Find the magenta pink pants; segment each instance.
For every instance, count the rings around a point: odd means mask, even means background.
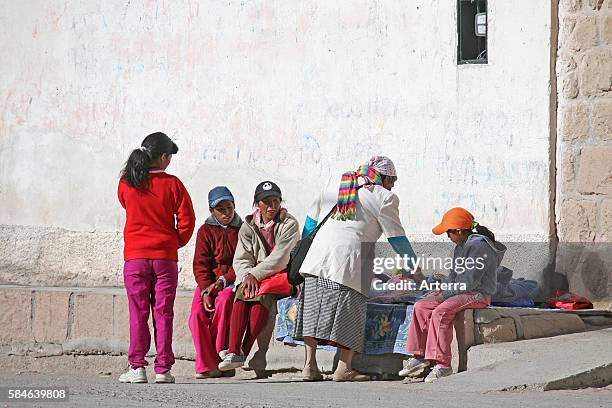
[[[440,303],[432,298],[426,298],[415,303],[409,329],[406,346],[406,351],[420,359],[432,360],[445,365],[451,365],[451,345],[453,338],[453,322],[457,313],[466,309],[477,309],[486,308],[490,303],[490,296],[474,292],[469,292],[464,294],[453,296]]]
[[[226,349],[226,341],[228,333],[229,319],[232,311],[233,299],[235,294],[231,288],[226,288],[217,294],[214,300],[215,311],[211,314],[204,310],[200,289],[196,288],[193,299],[188,323],[192,336],[196,352],[195,365],[195,369],[196,373],[203,373],[217,369],[220,359],[218,355],[219,351]]]
[[[172,260],[146,259],[135,259],[124,262],[124,282],[128,298],[129,308],[130,338],[128,356],[128,361],[133,369],[146,366],[148,362],[144,359],[150,348],[150,335],[148,323],[150,310],[153,310],[153,324],[155,345],[157,353],[154,364],[155,373],[164,373],[170,370],[175,361],[172,346],[173,322],[174,313],[173,309],[176,292],[178,276],[177,262]]]

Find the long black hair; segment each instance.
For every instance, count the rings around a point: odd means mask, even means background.
[[[477,225],[475,228],[477,234],[479,234],[485,236],[491,240],[491,241],[495,242],[495,236],[493,232],[491,231],[486,227],[481,225]]]
[[[141,190],[147,186],[149,177],[149,169],[152,163],[158,160],[164,153],[168,155],[178,153],[178,146],[165,134],[161,132],[155,132],[147,136],[142,142],[140,147],[132,151],[121,172],[121,178],[130,186]]]

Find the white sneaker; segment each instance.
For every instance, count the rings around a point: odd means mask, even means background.
[[[226,349],[218,352],[218,354],[222,361],[225,357],[228,353],[229,355],[229,351],[230,350]],[[257,350],[254,356],[254,358],[257,353]],[[265,359],[265,354],[264,356],[264,361]],[[250,367],[253,368],[255,367]]]
[[[136,369],[130,369],[119,377],[119,382],[124,383],[147,383],[148,381],[145,368],[144,367],[140,367]]]
[[[243,355],[237,355],[233,353],[227,353],[222,361],[218,364],[218,370],[225,371],[242,367],[246,361],[246,357]]]
[[[403,369],[398,373],[399,376],[404,377],[419,377],[429,373],[428,372],[431,365],[431,361],[419,359],[413,357],[404,361],[403,365]]]
[[[158,383],[175,383],[175,378],[171,373],[169,370],[168,372],[164,373],[157,373],[156,376],[155,382]]]
[[[453,372],[451,367],[446,368],[434,367],[433,369],[425,379],[424,381],[427,383],[430,383],[435,381],[441,378],[451,375]]]

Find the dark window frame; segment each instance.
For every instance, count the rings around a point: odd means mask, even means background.
[[[487,0],[457,0],[457,65],[482,64],[488,64],[488,26],[489,18],[488,13]],[[475,5],[475,9],[476,13],[485,13],[486,17],[486,35],[481,37],[475,36],[475,15],[472,11],[468,16],[461,11],[467,9],[461,5],[467,5],[468,2],[471,6]],[[466,51],[468,47],[477,48],[480,56],[484,51],[484,57],[479,58],[472,52],[470,57],[465,57]]]

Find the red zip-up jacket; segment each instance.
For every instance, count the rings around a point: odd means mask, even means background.
[[[124,260],[139,259],[157,259],[178,260],[178,248],[182,247],[187,244],[193,233],[195,226],[195,215],[190,197],[182,182],[176,177],[158,169],[151,169],[149,173],[149,181],[148,188],[141,190],[131,187],[121,178],[118,188],[118,197],[121,204],[126,211],[126,221],[124,229]]]
[[[238,239],[238,233],[242,221],[237,213],[230,224],[225,228],[221,226],[214,216],[210,216],[197,232],[195,250],[193,262],[193,270],[194,276],[199,288],[203,290],[207,288],[223,275],[228,285],[235,282],[235,274],[232,263]]]

